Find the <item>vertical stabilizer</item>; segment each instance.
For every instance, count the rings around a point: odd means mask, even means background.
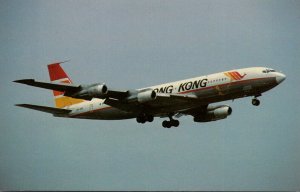
[[[51,82],[60,83],[72,84],[72,82],[71,80],[60,65],[60,63],[54,63],[48,65],[48,70]],[[54,98],[55,102],[55,106],[58,108],[62,108],[75,104],[79,103],[84,101],[85,100],[79,99],[75,99],[70,97],[64,96],[64,92],[57,91],[53,91]]]

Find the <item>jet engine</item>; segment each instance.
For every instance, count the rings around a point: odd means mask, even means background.
[[[139,103],[143,103],[157,99],[156,98],[156,92],[152,90],[148,90],[148,91],[138,93],[137,96],[137,100]]]
[[[71,95],[72,97],[86,99],[91,100],[89,99],[96,98],[105,98],[106,93],[107,95],[108,90],[107,86],[104,84],[95,84],[91,85],[85,86],[81,86],[81,90]]]
[[[134,91],[130,91],[130,95],[127,99],[127,101],[131,103],[133,102],[144,103],[150,101],[155,100],[157,96],[156,92],[152,90],[144,90],[140,92]]]
[[[232,111],[232,108],[228,106],[224,106],[225,105],[221,106],[215,107],[211,109],[209,109],[205,112],[198,115],[194,116],[194,121],[197,122],[206,122],[219,120],[227,118],[227,116],[231,115]]]

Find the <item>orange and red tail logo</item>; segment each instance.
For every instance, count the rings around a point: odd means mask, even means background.
[[[48,70],[51,82],[61,83],[72,84],[72,82],[71,80],[60,65],[60,63],[54,63],[48,65]],[[78,103],[85,101],[81,99],[75,99],[70,97],[64,96],[64,92],[57,91],[53,90],[53,93],[56,107],[61,108],[72,105]]]
[[[229,72],[223,73],[232,80],[239,80],[243,79],[246,75],[247,74],[241,75],[239,72],[235,71],[231,71],[233,72]]]

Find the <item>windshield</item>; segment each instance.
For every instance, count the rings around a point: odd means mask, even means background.
[[[275,72],[277,72],[273,69],[266,69],[261,72],[265,73]]]

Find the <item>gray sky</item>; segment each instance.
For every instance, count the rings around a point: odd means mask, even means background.
[[[1,88],[0,169],[0,189],[5,190],[293,190],[300,189],[300,135],[299,104],[300,92],[299,88],[300,76],[300,1],[157,1],[0,1],[0,68]],[[181,117],[181,128],[165,129],[161,127],[162,118],[141,126],[134,120],[116,121],[98,121],[55,118],[45,113],[14,107],[15,103],[28,103],[53,106],[52,93],[46,90],[11,83],[15,79],[30,78],[49,80],[46,64],[67,59],[72,61],[62,65],[75,83],[87,83],[104,82],[110,87],[125,89],[146,87],[152,85],[237,68],[256,66],[267,66],[284,72],[288,77],[281,85],[261,96],[261,106],[257,107],[251,106],[251,98],[223,102],[232,105],[233,114],[226,120],[202,124],[193,122],[191,117]]]

